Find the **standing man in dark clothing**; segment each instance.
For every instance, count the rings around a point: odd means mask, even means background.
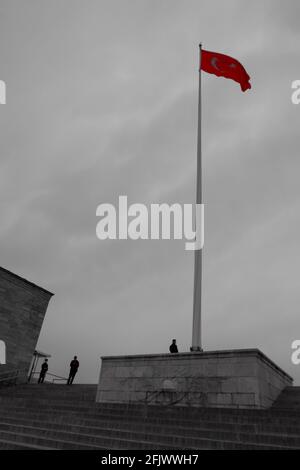
[[[38,383],[43,383],[47,372],[48,370],[48,359],[45,359],[41,367],[40,375],[38,381]]]
[[[77,356],[74,356],[74,359],[71,361],[70,366],[70,370],[69,377],[67,383],[67,385],[71,385],[73,382],[75,376],[78,370],[79,366],[79,361],[77,360]]]
[[[178,353],[178,349],[176,343],[176,339],[174,339],[173,338],[172,343],[169,348],[170,353]]]

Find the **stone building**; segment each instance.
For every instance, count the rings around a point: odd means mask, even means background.
[[[16,370],[20,370],[25,377],[27,375],[33,356],[48,305],[49,301],[53,294],[45,289],[1,267],[0,268],[0,340],[2,347],[2,360],[3,358],[3,345],[5,345],[6,364],[0,360],[0,375],[9,371]]]

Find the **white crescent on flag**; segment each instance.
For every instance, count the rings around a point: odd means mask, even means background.
[[[211,64],[216,70],[220,70],[219,69],[217,66],[218,59],[215,57],[214,56],[211,60]]]

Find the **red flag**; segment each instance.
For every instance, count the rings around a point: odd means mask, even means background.
[[[202,50],[201,61],[201,69],[206,72],[227,78],[231,79],[239,83],[243,92],[251,88],[251,84],[249,82],[250,78],[245,69],[240,62],[233,58],[229,56],[223,54]]]

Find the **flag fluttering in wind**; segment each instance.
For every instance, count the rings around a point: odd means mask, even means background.
[[[205,71],[205,72],[231,79],[239,83],[243,92],[251,88],[251,84],[249,83],[250,77],[241,63],[235,59],[229,56],[223,54],[207,51],[202,49],[201,54],[201,70]]]
[[[208,73],[221,77],[231,79],[239,83],[243,92],[251,88],[250,77],[241,63],[232,57],[222,54],[204,50],[202,48],[202,44],[199,44],[200,51],[199,81],[198,104],[198,128],[197,151],[197,173],[196,204],[203,204],[202,191],[202,124],[202,109],[201,84],[202,70]],[[194,274],[193,318],[192,339],[191,352],[199,352],[203,351],[202,346],[202,325],[201,321],[202,311],[202,249],[195,250]]]

